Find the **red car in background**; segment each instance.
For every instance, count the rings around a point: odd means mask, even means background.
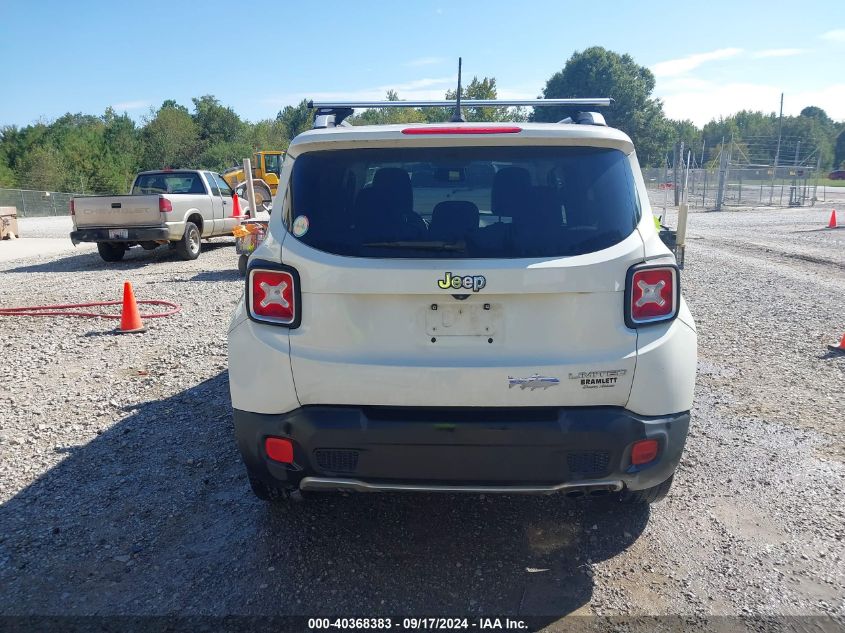
[[[845,180],[845,170],[835,170],[829,173],[828,178],[832,180]]]

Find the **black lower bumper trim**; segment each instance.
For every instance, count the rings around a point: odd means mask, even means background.
[[[308,406],[283,414],[261,414],[234,410],[235,435],[244,460],[252,475],[273,484],[296,488],[304,477],[342,477],[370,483],[466,487],[484,485],[497,487],[554,486],[569,482],[620,481],[628,488],[638,490],[658,485],[672,475],[680,460],[689,427],[689,412],[660,416],[641,416],[619,407],[573,407],[536,409],[356,407],[345,406]],[[263,450],[264,441],[269,435],[291,439],[294,447],[294,464],[286,465],[271,461]],[[657,439],[660,448],[658,456],[652,463],[634,468],[630,462],[631,444],[642,439]]]
[[[114,238],[109,235],[109,231],[114,229],[99,228],[95,229],[81,229],[72,231],[70,235],[71,241],[75,244],[83,242],[128,242],[169,241],[169,229],[162,227],[155,227],[151,228],[127,228],[127,237],[123,238]]]

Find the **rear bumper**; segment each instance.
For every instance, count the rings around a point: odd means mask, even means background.
[[[114,238],[109,236],[109,231],[114,229],[103,228],[83,229],[74,230],[70,234],[70,238],[74,245],[83,242],[136,242],[159,241],[170,241],[170,232],[168,228],[162,227],[154,227],[150,228],[127,228],[127,238]]]
[[[657,485],[672,475],[680,460],[689,427],[689,412],[660,416],[641,416],[619,407],[527,408],[456,408],[450,409],[386,407],[306,406],[285,414],[258,414],[235,409],[234,420],[236,438],[245,463],[255,477],[277,485],[308,490],[343,489],[362,491],[406,490],[549,493],[584,486],[594,486],[610,490],[626,487],[635,491]],[[264,450],[264,441],[269,435],[291,439],[294,446],[294,464],[288,465],[270,461]],[[641,439],[656,439],[661,447],[657,458],[646,466],[632,467],[630,461],[631,444]]]

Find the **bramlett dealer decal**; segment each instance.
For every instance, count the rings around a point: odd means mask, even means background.
[[[627,369],[612,370],[590,371],[574,373],[569,373],[569,380],[579,380],[581,387],[585,389],[606,388],[616,386],[618,379],[627,373]]]
[[[477,292],[486,286],[486,278],[482,275],[471,275],[463,276],[454,275],[450,272],[446,272],[444,278],[437,281],[439,288],[446,290],[449,289],[470,289],[474,292]]]

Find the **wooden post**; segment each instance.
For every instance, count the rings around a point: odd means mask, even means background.
[[[246,181],[246,188],[251,218],[255,218],[257,216],[257,212],[251,165],[250,159],[246,158],[243,162],[243,168]]]

